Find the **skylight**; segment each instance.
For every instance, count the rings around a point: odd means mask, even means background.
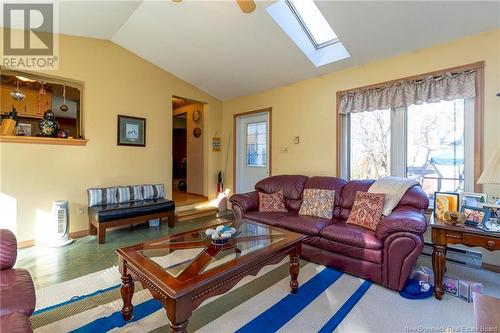
[[[316,49],[322,48],[338,41],[337,36],[313,0],[286,0],[286,2],[308,36]]]

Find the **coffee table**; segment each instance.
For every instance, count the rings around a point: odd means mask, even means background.
[[[131,246],[117,249],[122,277],[121,295],[123,300],[122,314],[125,320],[131,320],[133,313],[132,297],[134,292],[134,281],[140,281],[143,287],[148,289],[154,298],[162,302],[167,314],[172,332],[186,332],[188,320],[192,312],[206,299],[229,291],[239,280],[248,275],[256,275],[262,267],[280,262],[286,256],[290,257],[289,269],[291,278],[289,291],[294,294],[298,288],[299,260],[302,242],[307,236],[271,226],[244,219],[225,223],[236,228],[240,233],[225,245],[215,245],[201,234],[205,228],[177,234]]]

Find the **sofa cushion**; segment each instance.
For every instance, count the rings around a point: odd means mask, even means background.
[[[144,200],[157,199],[163,199],[165,195],[164,186],[163,184],[154,184],[152,185],[144,185],[142,186],[143,192],[143,198]]]
[[[134,201],[139,201],[143,200],[142,187],[141,185],[134,185],[130,186],[121,186],[117,188],[118,198],[117,196],[118,203],[124,203]]]
[[[356,198],[350,214],[348,218],[346,223],[358,225],[365,228],[375,231],[379,222],[380,222],[382,215],[382,211],[384,207],[385,197],[385,193],[370,193],[358,191],[356,195]]]
[[[282,190],[286,202],[291,199],[291,200],[300,201],[302,197],[302,193],[305,184],[308,179],[308,176],[294,175],[280,175],[276,176],[272,176],[264,179],[260,181],[255,185],[255,189],[261,192],[269,193],[273,193]],[[292,207],[287,206],[287,208],[297,210]],[[300,202],[297,206],[300,207]]]
[[[324,228],[320,233],[321,236],[327,239],[363,248],[378,250],[382,248],[383,244],[381,240],[376,237],[375,232],[355,225],[347,224],[343,221],[334,219],[332,224]]]
[[[175,204],[173,201],[165,199],[155,199],[151,200],[147,200],[118,204],[113,204],[91,207],[89,207],[89,217],[93,218],[98,222],[104,222],[133,217],[170,211],[175,210]]]
[[[31,276],[27,270],[18,268],[20,269],[11,269],[0,271],[0,297],[3,305],[0,308],[0,316],[2,316],[13,313],[18,312],[28,316],[32,314],[35,308],[36,303],[34,285]]]
[[[335,192],[334,212],[333,215],[334,217],[338,217],[340,210],[340,201],[341,195],[343,188],[347,183],[347,181],[341,178],[320,176],[315,176],[310,178],[309,178],[305,184],[304,189],[323,189],[336,191]]]
[[[331,219],[326,219],[317,217],[298,215],[288,216],[277,221],[277,226],[289,230],[308,235],[319,235],[320,231],[324,228],[332,223]]]
[[[287,212],[288,210],[286,209],[283,194],[281,190],[274,193],[269,194],[261,192],[259,192],[259,212]]]
[[[367,192],[370,187],[374,182],[374,180],[351,180],[343,187],[340,199],[339,210],[339,214],[334,216],[345,220],[349,217],[351,209],[354,203],[357,190],[358,191]]]
[[[335,190],[315,189],[304,189],[303,194],[303,199],[302,204],[299,211],[299,215],[313,216],[323,218],[330,219],[333,217],[333,213],[335,197]]]
[[[355,258],[368,261],[379,264],[383,263],[382,262],[382,249],[378,249],[378,250],[355,246],[327,239],[320,236],[315,237],[310,237],[304,241],[305,243],[325,250],[330,252],[334,252],[348,257]]]
[[[107,204],[112,204],[117,203],[117,187],[110,187],[108,188],[92,188],[87,190],[88,196],[88,203],[89,207]]]
[[[249,211],[245,213],[245,218],[247,218],[254,221],[264,223],[269,225],[276,226],[278,221],[283,218],[289,216],[296,215],[297,213],[296,211],[280,212],[269,212],[267,213],[254,210],[255,211]]]

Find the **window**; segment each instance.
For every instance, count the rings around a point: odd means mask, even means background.
[[[464,139],[464,99],[460,99],[452,101],[443,101],[439,103],[434,103],[419,105],[412,105],[407,108],[408,129],[407,134],[407,168],[406,173],[407,177],[415,179],[421,183],[424,190],[429,196],[436,191],[448,191],[455,192],[464,190],[464,154],[465,150]]]
[[[339,40],[337,36],[313,0],[286,0],[286,2],[308,36],[316,49],[327,46]]]
[[[251,123],[247,125],[247,150],[246,154],[247,166],[265,167],[267,164],[267,122],[259,122],[257,123]]]
[[[351,135],[350,146],[350,174],[352,179],[365,179],[369,178],[374,179],[390,175],[390,148],[391,142],[390,133],[390,110],[376,110],[376,111],[364,113],[355,113],[351,115],[350,124],[350,131]]]
[[[0,77],[0,88],[1,92],[0,107],[1,114],[17,112],[18,120],[16,130],[12,137],[19,136],[18,140],[29,137],[36,139],[59,136],[77,139],[84,137],[82,117],[83,116],[82,99],[83,83],[37,74],[2,69]],[[55,126],[48,126],[43,134],[39,124],[49,109],[53,114],[48,113],[58,124],[59,132],[55,134]],[[12,97],[13,92],[19,93],[19,98]],[[67,144],[71,140],[65,140]]]
[[[314,66],[318,67],[350,57],[348,52],[340,41],[336,34],[313,0],[278,0],[265,9],[275,22],[288,36],[311,62]]]
[[[443,101],[436,103],[427,103],[402,108],[354,113],[343,115],[343,131],[346,135],[343,142],[341,175],[349,179],[375,179],[389,175],[413,178],[422,184],[423,189],[431,200],[435,191],[468,191],[473,192],[474,186],[473,158],[474,154],[474,101],[470,99],[458,99],[451,101]]]

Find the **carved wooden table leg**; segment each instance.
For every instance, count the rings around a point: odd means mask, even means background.
[[[185,321],[185,322],[178,324],[174,324],[170,323],[170,331],[173,333],[187,333],[187,327],[188,321]]]
[[[132,298],[134,291],[134,283],[132,278],[130,274],[126,274],[126,272],[124,269],[124,274],[121,278],[122,283],[121,290],[121,294],[123,302],[123,307],[121,311],[123,316],[124,320],[129,321],[132,317],[133,306],[132,303]]]
[[[434,244],[433,247],[432,262],[434,277],[434,287],[435,299],[442,300],[443,290],[442,286],[443,284],[443,277],[445,269],[446,255],[446,245],[438,245]]]
[[[170,331],[174,333],[187,333],[188,320],[191,315],[192,311],[192,301],[189,295],[175,300],[170,298],[165,299],[161,300],[166,311],[169,321]]]
[[[290,283],[291,293],[294,294],[296,293],[299,285],[297,280],[300,268],[299,260],[299,256],[300,254],[298,249],[296,248],[297,249],[293,252],[289,254],[290,258],[289,268],[291,279]]]

